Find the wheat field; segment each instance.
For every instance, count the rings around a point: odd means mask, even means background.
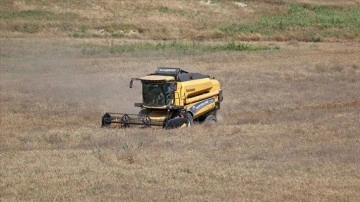
[[[249,52],[218,52],[202,54],[177,54],[173,52],[150,51],[118,54],[84,54],[81,50],[86,44],[82,41],[72,40],[8,39],[1,41],[1,83],[0,200],[5,201],[82,201],[86,200],[177,201],[355,201],[359,198],[360,180],[359,164],[360,94],[360,70],[359,45],[350,43],[301,43],[297,42],[277,43],[280,49]],[[224,101],[219,113],[219,123],[212,126],[201,125],[177,130],[146,129],[100,129],[100,118],[105,111],[126,112],[137,112],[132,103],[139,100],[140,89],[129,90],[128,86],[129,78],[153,72],[157,66],[172,66],[181,67],[189,71],[207,73],[219,79],[224,90]],[[107,44],[104,39],[96,42]]]

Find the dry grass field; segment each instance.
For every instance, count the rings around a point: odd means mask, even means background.
[[[184,5],[177,1],[154,1],[153,7],[149,7],[149,1],[140,1],[136,4],[126,1],[122,4],[115,1],[105,1],[96,6],[95,1],[81,1],[77,4],[61,5],[56,1],[31,1],[5,1],[0,10],[0,201],[358,201],[360,197],[360,47],[357,28],[348,34],[340,33],[337,39],[331,30],[322,31],[321,40],[307,40],[300,34],[294,36],[292,31],[302,29],[287,27],[284,32],[278,32],[258,38],[258,33],[226,35],[224,29],[221,37],[214,39],[221,28],[212,26],[220,23],[218,17],[223,16],[233,24],[239,17],[249,22],[259,17],[259,12],[285,12],[289,1],[257,0],[247,4],[249,11],[246,15],[233,7],[230,1],[201,1],[200,7],[194,0],[185,6],[190,11],[182,13]],[[210,74],[220,80],[224,91],[224,101],[218,114],[219,122],[215,125],[201,125],[175,130],[149,129],[100,129],[100,119],[104,112],[138,112],[132,103],[140,101],[140,88],[128,89],[129,79],[151,73],[159,66],[181,67],[189,71]],[[124,8],[127,12],[119,13],[130,27],[145,28],[153,23],[166,29],[147,29],[142,33],[124,33],[120,38],[115,34],[117,27],[106,37],[90,35],[91,30],[101,24],[97,19],[108,19],[105,24],[114,20],[113,9]],[[319,5],[326,5],[336,9],[359,6],[359,1],[325,1],[317,1]],[[232,41],[239,45],[239,39],[250,39],[244,46],[253,47],[265,47],[246,51],[220,48]],[[69,28],[57,33],[55,28],[71,17],[59,14],[64,12],[77,13],[79,19],[73,21]],[[203,30],[199,24],[186,24],[188,17],[194,17],[196,22],[207,19]],[[191,36],[182,35],[176,26],[182,18],[184,27]],[[140,12],[150,8],[157,11],[153,20]],[[157,45],[160,34],[162,39],[180,40],[176,43],[166,42],[162,45]],[[295,1],[307,8],[315,2],[309,0]],[[43,10],[57,14],[44,13],[50,18],[42,22],[37,16],[44,14]],[[31,26],[21,26],[31,22],[40,28],[33,34]],[[6,13],[6,9],[27,12],[23,13]],[[221,8],[233,10],[222,16]],[[81,24],[86,24],[87,29],[81,30]]]
[[[151,51],[117,54],[104,54],[88,55],[81,51],[85,43],[74,40],[61,41],[32,39],[9,39],[1,41],[1,83],[0,190],[1,200],[67,201],[72,200],[153,200],[168,201],[207,200],[224,201],[241,200],[280,201],[356,201],[360,196],[360,137],[360,71],[359,44],[327,43],[278,43],[279,50],[244,52],[218,52],[203,54],[176,54],[172,52]],[[101,115],[106,111],[134,112],[133,102],[139,101],[139,89],[130,91],[128,87],[129,78],[151,72],[158,66],[179,66],[191,71],[205,72],[215,76],[222,81],[225,99],[219,115],[221,119],[218,125],[210,126],[200,125],[180,130],[140,129],[113,130],[99,128]],[[97,43],[107,43],[99,39]]]

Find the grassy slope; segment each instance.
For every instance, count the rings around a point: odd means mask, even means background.
[[[64,42],[60,44],[46,40],[11,39],[2,41],[1,60],[1,88],[0,195],[2,200],[136,200],[257,200],[354,201],[359,198],[360,175],[359,170],[359,119],[360,77],[358,52],[360,48],[357,44],[303,44],[299,43],[279,44],[280,50],[249,52],[234,52],[224,51],[196,54],[173,51],[154,51],[96,54],[83,53],[83,41],[70,45]],[[127,86],[129,78],[152,72],[156,66],[187,66],[186,70],[206,72],[222,80],[225,99],[219,115],[220,124],[212,127],[200,126],[173,131],[132,129],[126,130],[105,130],[99,128],[101,114],[106,110],[134,112],[133,103],[138,101],[139,88],[130,91]]]
[[[197,0],[187,1],[107,1],[94,3],[90,1],[67,1],[67,3],[55,1],[11,1],[5,0],[0,7],[0,23],[2,36],[21,36],[28,35],[51,36],[58,36],[110,38],[129,38],[165,40],[185,39],[190,40],[277,40],[282,41],[287,40],[310,41],[357,40],[360,32],[360,12],[359,5],[353,1],[343,1],[339,3],[332,1],[317,1],[316,5],[308,1],[256,1],[246,2],[246,7],[241,7],[238,1],[211,1],[212,3]]]

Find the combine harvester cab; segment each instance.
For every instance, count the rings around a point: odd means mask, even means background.
[[[217,121],[216,116],[216,111],[220,108],[220,104],[223,99],[222,92],[219,81],[207,75],[196,73],[190,73],[178,68],[159,67],[155,73],[139,78],[133,78],[130,82],[130,88],[133,88],[133,82],[137,80],[141,82],[142,86],[142,103],[135,103],[135,106],[142,108],[138,114],[114,113],[106,112],[102,118],[102,127],[114,127],[127,128],[135,125],[143,127],[157,126],[169,129],[192,125],[195,122],[203,122],[214,123]]]

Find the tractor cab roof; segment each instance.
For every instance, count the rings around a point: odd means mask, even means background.
[[[158,67],[158,68],[155,73],[148,75],[150,76],[142,77],[141,80],[158,80],[160,79],[155,79],[155,77],[160,78],[164,78],[160,80],[162,80],[171,81],[169,80],[181,81],[181,82],[193,80],[207,78],[211,78],[207,75],[205,75],[197,73],[190,73],[179,68],[165,67]]]
[[[172,81],[176,79],[172,76],[155,75],[149,75],[147,76],[141,77],[140,80],[143,81],[149,81],[153,82],[160,81]]]

